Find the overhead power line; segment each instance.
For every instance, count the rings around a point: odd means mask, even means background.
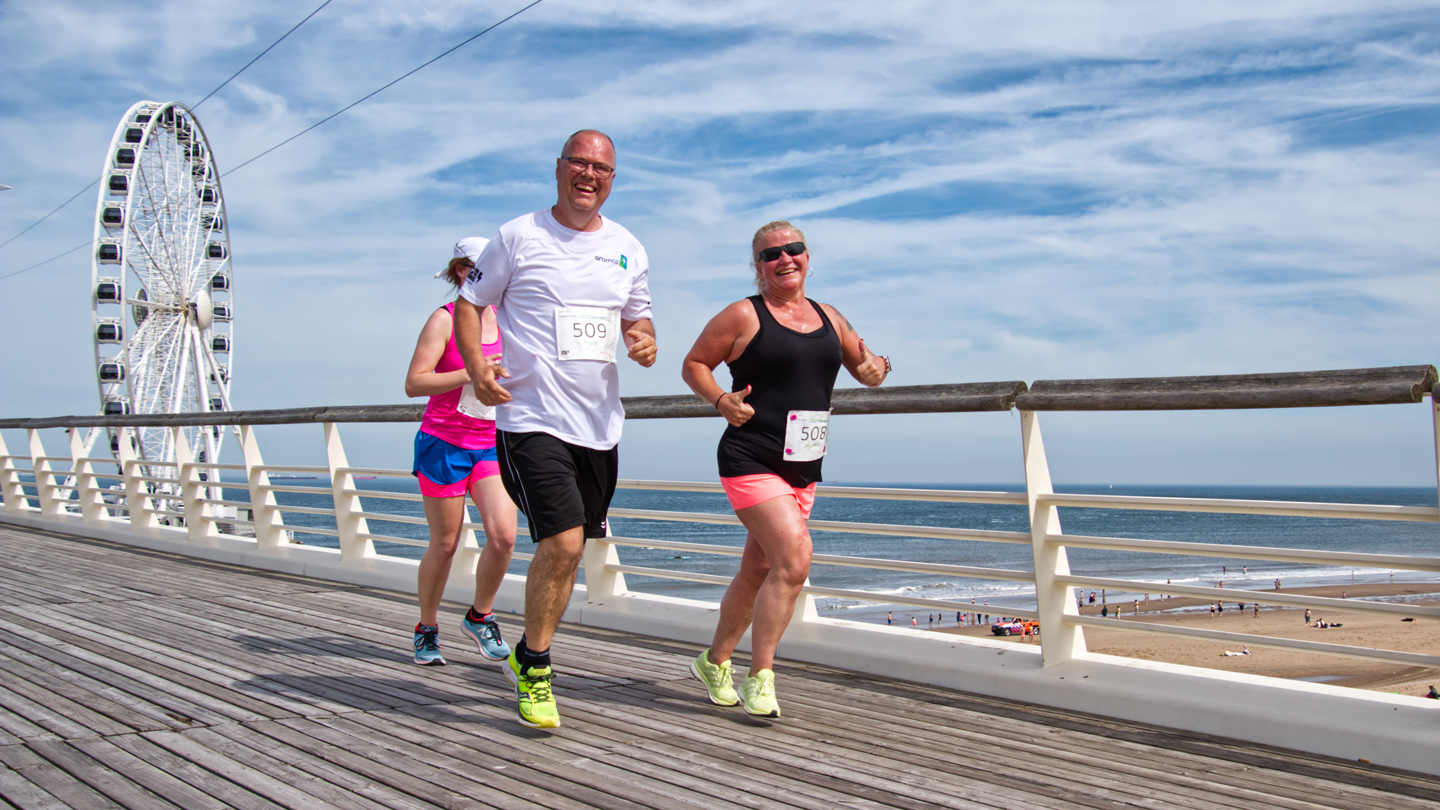
[[[0,247],[3,247],[21,236],[53,215],[97,184],[99,179],[93,181],[74,195],[35,222],[5,241],[4,243],[0,243]]]
[[[230,174],[259,159],[331,120],[441,59],[532,8],[544,0],[535,0],[533,2],[438,55],[352,103],[238,165],[222,173],[222,177]]]
[[[62,253],[18,271],[13,272],[0,277],[0,281],[16,276],[44,265],[64,257],[91,244],[91,240],[87,239],[86,241]]]
[[[233,80],[284,40],[296,30],[307,22],[329,4],[333,0],[325,0],[318,7],[278,39],[194,105],[190,109],[197,108]]]
[[[333,0],[325,0],[318,7],[274,42],[195,104],[192,109],[196,108],[213,96],[285,39],[296,30],[307,22]],[[98,179],[89,184],[57,207],[21,231],[0,244],[1,249],[20,237],[68,205],[98,183]],[[16,275],[23,270],[9,275]],[[0,279],[11,277],[7,275]]]
[[[295,134],[223,173],[222,177],[254,162],[342,114],[465,46],[487,33],[540,4],[543,0],[534,1],[377,89]],[[0,277],[1,281],[37,268],[70,254],[90,244],[88,241],[65,252],[23,269]],[[269,48],[238,71],[203,99],[201,103],[242,72],[267,52]],[[273,44],[271,49],[331,1],[326,0],[318,8]],[[52,214],[59,210],[95,184],[98,179],[50,213]]]

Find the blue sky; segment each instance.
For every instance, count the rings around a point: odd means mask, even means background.
[[[810,296],[838,305],[875,350],[894,356],[893,384],[1291,371],[1440,362],[1440,10],[1434,3],[649,3],[617,8],[550,0],[312,133],[224,179],[237,287],[234,403],[241,408],[403,402],[403,373],[420,326],[445,293],[431,278],[459,236],[491,234],[504,220],[553,203],[552,161],[569,131],[598,126],[616,139],[620,169],[606,212],[647,244],[662,358],[654,370],[622,370],[627,395],[680,393],[679,360],[711,314],[749,292],[748,236],[767,220],[786,217],[805,229],[814,257]],[[194,103],[319,4],[273,2],[0,2],[0,183],[0,240],[8,238],[97,177],[118,118],[138,99]],[[1311,411],[1044,416],[1056,481],[1434,485],[1435,453],[1427,407]],[[344,106],[525,4],[337,0],[197,111],[223,172]],[[98,405],[91,360],[88,252],[82,252],[0,283],[0,415],[91,413]],[[827,472],[831,480],[996,482],[1020,480],[1019,417],[995,414],[838,419]],[[628,425],[622,475],[712,480],[718,420]],[[89,237],[95,202],[90,192],[0,252],[0,276],[62,252]],[[351,459],[397,467],[408,464],[408,428],[357,428]],[[318,427],[269,452],[313,463],[321,450]]]

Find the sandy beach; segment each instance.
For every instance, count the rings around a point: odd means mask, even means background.
[[[1249,645],[1250,655],[1224,656],[1225,651],[1240,652],[1239,644],[1088,627],[1084,630],[1089,651],[1170,663],[1290,679],[1300,679],[1415,696],[1425,695],[1431,683],[1440,688],[1440,669]],[[1234,597],[1225,599],[1225,613],[1179,612],[1186,608],[1204,607],[1209,601],[1196,598],[1142,601],[1136,613],[1133,602],[1110,602],[1110,608],[1122,607],[1121,622],[1147,622],[1429,654],[1440,655],[1440,620],[1416,617],[1414,621],[1402,622],[1403,615],[1363,613],[1343,610],[1313,610],[1311,627],[1304,622],[1304,609],[1261,606],[1258,616],[1253,615],[1253,603],[1270,591],[1234,590]],[[1286,588],[1281,593],[1351,598],[1409,596],[1418,605],[1440,605],[1440,586],[1432,582]],[[952,624],[934,631],[992,637],[986,627],[957,628]],[[1318,628],[1312,624],[1320,618],[1343,627]],[[1084,615],[1099,617],[1099,603],[1085,608]],[[1027,643],[1020,637],[1009,637],[1008,642]],[[1241,601],[1247,605],[1243,613],[1236,608]],[[919,614],[922,628],[926,617]]]

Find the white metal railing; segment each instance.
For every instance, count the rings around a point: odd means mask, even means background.
[[[1432,702],[1095,655],[1086,650],[1085,628],[1100,628],[1367,659],[1409,666],[1440,667],[1434,651],[1381,649],[1080,614],[1075,589],[1102,589],[1209,600],[1242,598],[1274,606],[1440,620],[1439,607],[1140,580],[1132,577],[1072,573],[1067,557],[1070,548],[1331,566],[1371,566],[1430,573],[1440,572],[1440,556],[1331,551],[1065,534],[1058,510],[1095,508],[1440,523],[1440,507],[1065,494],[1054,493],[1039,425],[1045,410],[1203,409],[1408,403],[1429,408],[1440,484],[1440,412],[1433,399],[1433,366],[1292,375],[1134,380],[993,383],[836,391],[836,414],[1019,410],[1025,491],[1003,493],[821,485],[816,497],[1025,507],[1027,532],[815,519],[811,531],[921,538],[945,542],[1029,545],[1029,570],[965,565],[963,558],[941,562],[815,554],[815,565],[885,575],[925,574],[1034,587],[1034,609],[806,584],[781,655],[996,695],[1438,773]],[[352,465],[340,436],[342,422],[419,421],[418,406],[386,406],[156,417],[0,419],[0,429],[24,429],[27,447],[12,454],[0,436],[0,521],[13,520],[269,568],[414,592],[415,561],[385,554],[386,544],[425,546],[423,538],[394,533],[387,526],[424,526],[419,494],[365,487],[365,477],[409,477],[407,471]],[[665,596],[626,581],[643,577],[724,586],[729,574],[637,564],[637,549],[656,549],[726,561],[743,553],[739,546],[645,537],[611,536],[588,542],[584,554],[585,586],[577,588],[568,617],[581,623],[703,643],[714,627],[714,603]],[[817,614],[816,597],[1038,619],[1043,632],[1034,646],[841,621]],[[317,422],[327,462],[322,466],[266,464],[256,435],[260,425]],[[184,430],[212,418],[237,428],[242,464],[199,463],[185,442]],[[117,460],[86,456],[80,429],[71,431],[69,456],[46,452],[43,431],[100,424],[120,433]],[[446,598],[467,600],[483,528],[468,511]],[[629,418],[714,417],[709,405],[689,396],[627,400]],[[128,434],[143,423],[173,430],[177,460],[167,467],[138,459]],[[610,516],[664,525],[687,523],[739,527],[735,515],[615,507]],[[622,489],[720,493],[719,483],[626,480]],[[508,576],[496,604],[523,609],[523,582]],[[315,475],[317,487],[271,481],[271,473]],[[243,472],[244,482],[217,482],[219,472]],[[298,494],[317,495],[321,503],[289,503]],[[307,533],[327,539],[300,545],[294,538]]]
[[[812,519],[811,531],[1032,545],[1032,569],[1028,571],[900,560],[816,554],[817,565],[1033,584],[1036,609],[976,605],[955,599],[931,599],[806,584],[802,598],[830,597],[974,614],[978,612],[1039,619],[1045,631],[1039,643],[1046,666],[1062,662],[1085,650],[1084,626],[1201,638],[1440,667],[1440,655],[1349,646],[1080,615],[1073,589],[1102,589],[1215,599],[1243,598],[1268,605],[1393,614],[1440,618],[1440,608],[1261,591],[1226,589],[1070,573],[1067,548],[1248,559],[1322,566],[1372,566],[1426,572],[1440,572],[1440,558],[1063,534],[1057,508],[1130,509],[1390,521],[1440,522],[1440,508],[1375,505],[1053,493],[1036,411],[1022,410],[1022,446],[1025,452],[1026,492],[998,492],[820,486],[816,497],[1027,506],[1031,529],[1027,532]],[[190,538],[216,537],[220,526],[253,528],[258,549],[269,554],[291,546],[292,531],[336,538],[342,560],[354,563],[378,557],[374,542],[424,547],[425,540],[373,530],[372,522],[425,526],[424,515],[385,511],[384,502],[416,503],[420,495],[358,487],[355,476],[409,477],[404,470],[353,466],[348,462],[337,422],[322,422],[328,460],[326,466],[265,464],[252,425],[241,426],[243,464],[196,462],[184,446],[181,426],[171,428],[182,451],[175,463],[140,462],[122,439],[120,460],[85,457],[72,435],[72,456],[45,453],[39,429],[29,430],[29,454],[10,454],[0,438],[0,491],[6,512],[54,517],[78,511],[85,522],[123,523],[134,514],[132,530],[149,530],[161,525],[184,526]],[[589,544],[587,570],[603,574],[588,581],[588,600],[637,594],[625,585],[624,574],[715,585],[728,583],[728,576],[623,563],[614,549],[639,547],[732,558],[742,553],[739,547],[658,539],[613,536]],[[611,517],[740,526],[734,515],[616,507]],[[271,473],[311,474],[329,481],[330,504],[323,507],[278,503],[275,493],[325,495],[325,488],[271,483]],[[629,480],[620,482],[624,489],[721,493],[719,483]],[[181,493],[164,495],[150,490],[176,481],[140,472],[160,466],[178,469]],[[470,558],[479,551],[475,533],[484,527],[467,519],[463,547]],[[247,483],[217,482],[213,477],[219,470],[246,472]],[[215,497],[222,488],[249,488],[248,502]],[[285,515],[327,518],[334,526],[286,523]],[[98,482],[107,478],[121,481],[108,503]],[[115,475],[95,471],[95,465],[116,466]]]
[[[811,519],[807,525],[813,531],[1007,543],[1030,543],[1029,533]],[[813,554],[812,564],[912,573],[940,573],[969,578],[1034,583],[1033,572],[922,562],[820,554]],[[1025,505],[1025,493],[827,486],[817,486],[816,497]],[[819,596],[944,610],[964,614],[976,614],[977,605],[957,600],[921,598],[817,586],[807,583],[802,589],[802,597]],[[610,517],[742,526],[736,515],[624,508],[611,508]],[[653,548],[734,557],[744,553],[741,547],[612,536],[601,541],[612,546]],[[711,584],[727,585],[730,578],[708,574],[621,564],[617,562],[603,565],[608,572]],[[621,489],[722,493],[723,489],[719,483],[630,480],[621,480],[616,485]],[[1026,608],[980,606],[979,612],[1033,618],[1037,612]]]

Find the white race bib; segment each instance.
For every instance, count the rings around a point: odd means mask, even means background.
[[[596,307],[562,307],[556,309],[556,329],[559,360],[597,360],[614,363],[616,359],[616,350],[620,329],[620,311]]]
[[[809,461],[819,459],[825,455],[828,437],[829,410],[819,411],[791,410],[787,416],[784,449],[784,461]]]
[[[473,381],[464,385],[461,397],[456,408],[458,413],[473,418],[494,421],[496,416],[496,407],[483,404],[476,396]]]

